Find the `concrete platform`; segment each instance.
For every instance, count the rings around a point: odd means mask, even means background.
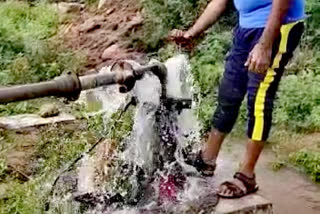
[[[272,203],[258,194],[251,194],[251,195],[238,199],[220,199],[219,203],[218,204],[213,213],[218,214],[273,214],[273,212]]]

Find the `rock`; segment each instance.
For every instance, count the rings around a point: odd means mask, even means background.
[[[70,13],[78,13],[84,8],[84,4],[68,2],[61,2],[57,4],[56,7],[59,13],[65,14]]]
[[[127,24],[127,29],[129,30],[133,28],[142,24],[144,20],[141,14],[139,13],[137,13],[136,16],[133,17]]]
[[[1,117],[0,120],[0,128],[2,128],[12,130],[18,130],[36,127],[44,125],[53,124],[51,123],[71,122],[77,119],[73,116],[69,114],[61,113],[60,115],[53,117],[47,118],[43,118],[38,115],[34,114],[25,114],[6,117]]]
[[[104,181],[109,179],[111,175],[111,171],[112,167],[111,167],[114,161],[114,159],[116,148],[116,143],[114,140],[106,139],[97,146],[95,157],[95,164],[97,177],[96,179],[101,181],[101,183]]]
[[[56,116],[60,113],[59,108],[56,104],[45,104],[43,105],[42,105],[38,114],[42,117],[45,118]]]
[[[116,8],[110,8],[112,9],[108,9],[105,14],[105,15],[109,15],[113,13],[114,12]]]
[[[88,32],[100,27],[100,26],[99,22],[95,19],[89,19],[87,20],[82,24],[79,26],[79,30],[82,32]]]
[[[104,51],[101,57],[104,60],[112,59],[116,59],[125,58],[126,54],[126,51],[121,49],[119,45],[117,44],[113,44],[115,45],[112,45],[106,49]]]

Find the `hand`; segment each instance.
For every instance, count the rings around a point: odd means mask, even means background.
[[[170,32],[169,37],[170,38],[174,40],[179,39],[177,40],[181,39],[190,40],[192,39],[192,36],[189,31],[184,31],[176,29],[174,29],[174,30]]]
[[[249,71],[259,73],[263,73],[267,71],[270,65],[271,61],[272,47],[266,46],[260,43],[259,43],[257,44],[256,44],[250,53],[246,62],[245,65],[248,69]]]
[[[169,39],[173,41],[177,44],[186,49],[190,51],[193,49],[195,44],[194,43],[192,40],[193,36],[191,32],[189,31],[185,31],[174,29],[176,30],[171,31],[169,35]]]

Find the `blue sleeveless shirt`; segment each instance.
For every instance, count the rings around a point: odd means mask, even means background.
[[[241,27],[246,28],[261,28],[265,27],[269,16],[271,13],[273,0],[234,0],[235,6],[239,13],[239,23]],[[291,4],[288,12],[283,21],[283,24],[294,22],[299,20],[305,18],[305,10],[304,12],[305,0],[291,0]]]

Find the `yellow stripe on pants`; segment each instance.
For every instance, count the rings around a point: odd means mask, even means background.
[[[276,74],[275,69],[279,68],[281,59],[282,59],[282,55],[287,52],[287,47],[288,37],[291,30],[298,22],[300,21],[288,24],[282,26],[280,32],[281,30],[281,42],[280,40],[279,50],[274,59],[273,62],[272,66],[268,69],[265,77],[263,81],[263,82],[260,83],[255,100],[254,113],[255,120],[254,125],[252,137],[252,140],[257,141],[261,141],[263,137],[264,123],[264,113],[266,94],[271,84],[274,80],[274,78]]]

